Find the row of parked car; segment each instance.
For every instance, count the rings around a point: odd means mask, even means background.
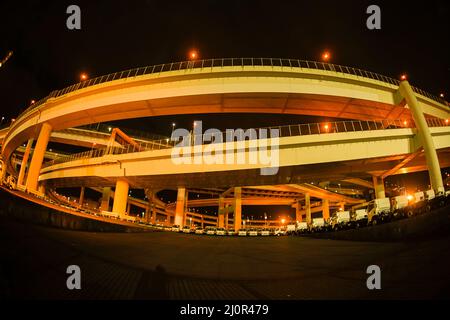
[[[175,232],[180,232],[188,234],[206,235],[229,236],[277,236],[286,235],[286,230],[280,229],[281,228],[273,229],[265,228],[261,229],[251,228],[245,229],[241,229],[237,232],[231,229],[220,228],[216,227],[209,226],[205,228],[196,228],[188,226],[182,227],[178,225],[173,225],[169,230]]]
[[[413,195],[398,196],[390,198],[376,199],[360,206],[354,207],[352,211],[336,211],[330,219],[316,218],[312,219],[311,223],[303,222],[298,222],[287,226],[287,234],[300,234],[320,232],[325,232],[342,230],[365,227],[407,218],[424,214],[445,206],[450,206],[450,192],[436,196],[433,190],[429,190],[424,192],[418,192]]]

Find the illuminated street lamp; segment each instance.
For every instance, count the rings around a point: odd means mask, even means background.
[[[400,77],[401,80],[403,81],[407,79],[407,75],[406,74],[402,74]]]
[[[36,101],[34,99],[30,101],[30,104],[33,105]]]
[[[444,98],[445,94],[444,96],[444,93],[440,93],[439,97],[440,96],[442,98]]]
[[[84,81],[88,79],[88,77],[86,73],[82,73],[80,76],[81,81]]]
[[[192,60],[197,60],[199,55],[197,50],[191,50],[189,53],[189,59]]]
[[[323,51],[322,57],[322,61],[327,62],[330,60],[331,56],[330,52],[329,51],[325,51],[324,53]]]

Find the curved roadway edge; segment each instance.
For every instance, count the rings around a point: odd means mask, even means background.
[[[50,203],[27,194],[16,191],[12,191],[0,186],[0,198],[2,205],[0,209],[0,213],[5,216],[9,216],[20,221],[41,225],[66,229],[97,232],[151,232],[155,230],[140,225],[118,220],[117,221],[70,210],[55,204]]]

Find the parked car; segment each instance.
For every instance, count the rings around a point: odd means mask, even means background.
[[[236,233],[233,229],[229,229],[228,231],[227,229],[227,234],[228,236],[232,236],[236,235]]]
[[[251,229],[248,231],[248,235],[251,236],[258,236],[258,233],[256,229]]]
[[[270,230],[268,229],[263,229],[260,231],[260,235],[263,236],[270,236]]]
[[[238,232],[238,236],[247,236],[247,230],[245,229],[240,229]]]
[[[174,225],[171,227],[171,231],[174,232],[180,232],[181,230],[181,229],[180,225]]]
[[[215,235],[216,229],[217,228],[213,227],[209,226],[208,228],[207,226],[205,230],[207,235]]]
[[[185,233],[191,233],[193,231],[190,226],[185,226],[182,228],[182,232]]]
[[[216,231],[216,235],[218,235],[225,236],[226,234],[226,230],[223,228],[217,228]]]
[[[195,230],[195,234],[204,234],[205,232],[206,231],[202,228],[198,228]]]

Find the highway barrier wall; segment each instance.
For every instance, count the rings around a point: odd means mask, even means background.
[[[15,196],[0,188],[0,218],[5,219],[12,219],[18,221],[40,225],[60,228],[72,230],[99,232],[142,232],[146,230],[141,228],[122,225],[105,222],[74,215],[37,204]]]

